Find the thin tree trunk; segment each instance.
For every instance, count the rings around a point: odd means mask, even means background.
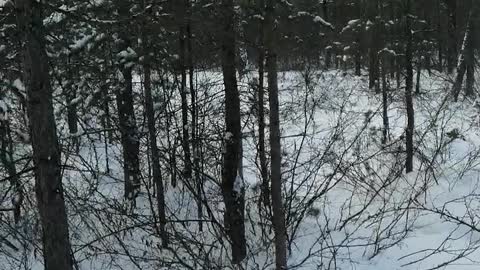
[[[375,88],[376,93],[380,92],[379,91],[378,83],[379,75],[379,71],[378,56],[379,46],[378,42],[379,28],[376,18],[378,11],[378,4],[377,0],[369,0],[367,4],[368,14],[368,20],[374,24],[370,26],[369,41],[370,44],[369,49],[369,89]]]
[[[466,32],[463,40],[462,49],[459,56],[456,78],[453,87],[452,92],[454,96],[454,100],[457,101],[461,90],[465,74],[467,72],[467,79],[465,93],[468,96],[473,96],[474,74],[474,57],[475,59],[474,49],[473,24],[471,20],[471,14],[470,14]]]
[[[413,67],[412,62],[413,38],[411,30],[411,25],[410,10],[411,12],[410,0],[406,0],[406,11],[405,9],[406,22],[405,33],[407,41],[405,57],[406,79],[406,86],[405,93],[406,103],[407,117],[406,140],[406,163],[405,167],[407,173],[413,171],[413,158],[414,150],[413,145],[414,123],[414,113],[412,93],[413,87]]]
[[[192,168],[190,146],[189,125],[188,120],[188,116],[187,85],[187,79],[186,44],[187,27],[186,26],[186,0],[178,0],[177,9],[178,14],[179,36],[179,70],[181,75],[180,90],[181,101],[182,121],[182,146],[184,154],[184,166],[183,176],[185,180],[189,181],[192,177]]]
[[[148,27],[148,23],[146,20],[143,26],[144,31],[142,41],[144,45],[144,62],[143,66],[144,76],[145,106],[149,138],[152,167],[152,176],[156,191],[157,207],[159,218],[159,229],[163,247],[167,247],[169,242],[165,227],[166,223],[165,201],[163,180],[161,175],[160,160],[157,144],[155,113],[153,103],[151,83],[150,43],[147,36]]]
[[[452,73],[455,66],[456,66],[457,48],[457,15],[456,17],[457,11],[457,0],[447,0],[448,14],[448,42],[447,57],[448,73]]]
[[[472,15],[475,12],[472,12],[469,17],[469,21],[468,23],[467,30],[469,33],[468,37],[469,39],[466,46],[465,51],[466,76],[466,82],[465,95],[471,97],[475,95],[474,91],[475,77],[475,45],[476,47],[475,40],[476,40],[473,34],[475,32],[474,28],[475,22],[473,22]]]
[[[194,72],[195,70],[193,56],[193,49],[192,45],[193,41],[192,24],[192,5],[191,0],[187,0],[187,23],[186,27],[187,37],[187,58],[189,74],[189,84],[191,99],[191,114],[192,138],[191,142],[193,155],[193,165],[192,163],[195,179],[196,189],[197,213],[197,217],[199,221],[199,231],[203,231],[203,225],[202,221],[203,215],[203,206],[202,202],[203,194],[203,180],[200,174],[199,165],[200,161],[199,152],[199,143],[197,139],[197,122],[198,118],[197,113],[197,95],[194,82]]]
[[[23,192],[13,157],[13,141],[12,141],[10,125],[8,118],[7,112],[0,111],[0,120],[0,158],[1,162],[8,173],[10,185],[14,193],[13,201],[12,202],[13,206],[14,220],[17,225],[20,218],[21,211],[21,207],[23,200]]]
[[[33,150],[33,159],[35,166],[35,184],[36,196],[42,228],[43,253],[45,269],[52,270],[72,270],[72,259],[66,208],[63,193],[61,170],[61,156],[56,129],[52,99],[52,90],[49,72],[48,58],[45,46],[42,12],[42,5],[33,0],[16,0],[15,3],[18,27],[23,41],[23,55],[24,81],[26,85],[28,103],[27,108],[30,125],[31,139]]]
[[[275,0],[267,0],[266,5],[266,42],[267,56],[266,67],[268,74],[269,100],[270,112],[270,124],[271,168],[271,185],[272,207],[273,212],[272,221],[274,230],[276,270],[280,270],[287,269],[287,236],[285,220],[285,213],[282,195],[281,162],[280,122],[279,117],[278,79],[277,76],[277,54],[275,48],[275,21],[274,16],[275,4]]]
[[[389,128],[388,107],[388,89],[386,77],[387,75],[385,56],[382,59],[382,94],[383,116],[383,131],[382,144],[386,144],[388,141]]]
[[[222,192],[226,210],[225,208],[224,220],[227,233],[230,238],[232,247],[232,260],[234,264],[238,264],[246,257],[246,246],[244,216],[245,209],[243,179],[241,179],[240,167],[241,151],[241,133],[240,102],[237,84],[235,66],[235,50],[234,5],[233,0],[222,0],[221,4],[223,17],[222,24],[224,25],[221,37],[222,49],[222,68],[224,80],[225,92],[225,119],[226,123],[225,146],[224,160],[222,172]]]
[[[261,198],[262,202],[267,209],[271,208],[270,207],[270,187],[269,183],[267,162],[265,146],[265,128],[264,91],[264,71],[265,65],[264,30],[264,23],[263,20],[260,24],[259,33],[259,40],[258,51],[259,51],[258,58],[258,68],[259,80],[257,96],[259,137],[258,146],[258,153],[260,165],[260,171],[262,184],[261,193]],[[265,4],[264,0],[259,0],[258,6],[259,10],[262,14],[265,8]]]
[[[417,95],[420,94],[420,88],[421,84],[420,86],[421,80],[421,61],[419,58],[417,65],[416,81],[416,85],[415,92]]]
[[[66,94],[67,100],[67,120],[70,134],[76,134],[78,131],[78,122],[77,107],[77,103],[72,101],[75,101],[77,92],[73,83],[68,83],[66,88],[67,92]],[[71,60],[69,55],[67,62],[67,64],[68,74],[71,75],[70,68],[71,64]],[[71,80],[71,77],[66,79]],[[76,138],[76,136],[73,137]]]
[[[443,72],[443,52],[444,54],[443,43],[444,41],[442,37],[443,37],[442,25],[441,23],[442,19],[441,12],[441,6],[440,1],[442,0],[437,0],[435,1],[436,5],[435,9],[436,14],[437,26],[437,40],[438,60],[438,70],[439,72]]]
[[[112,143],[113,139],[111,128],[111,123],[109,105],[109,96],[108,85],[104,84],[103,84],[99,87],[101,87],[102,101],[102,105],[104,112],[104,113],[101,118],[102,125],[104,129],[103,135],[104,137],[105,156],[106,168],[106,173],[109,174],[110,172],[108,144],[108,142]]]
[[[357,46],[354,58],[355,66],[355,75],[357,76],[361,76],[361,46],[360,33],[357,33],[356,44]]]

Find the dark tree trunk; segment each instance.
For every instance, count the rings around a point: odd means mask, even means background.
[[[6,112],[0,111],[0,157],[1,163],[7,172],[9,177],[9,180],[11,188],[14,192],[14,196],[12,202],[13,206],[14,220],[17,225],[20,218],[21,211],[21,207],[23,200],[23,192],[19,177],[16,168],[14,160],[13,151],[13,143],[11,135],[10,123],[7,117],[8,113]],[[1,102],[1,96],[0,99]]]
[[[112,125],[111,121],[110,108],[110,103],[109,86],[103,83],[101,92],[102,92],[103,103],[102,105],[104,113],[104,115],[102,118],[103,126],[105,130],[105,135],[109,142],[112,143],[113,141]]]
[[[183,176],[186,181],[192,180],[192,167],[190,147],[189,125],[188,118],[189,108],[188,110],[187,91],[187,63],[186,54],[187,50],[186,37],[187,33],[186,18],[186,0],[178,0],[177,9],[177,14],[179,30],[179,71],[181,76],[180,89],[181,102],[182,120],[182,146],[184,154],[184,167]]]
[[[468,40],[465,49],[465,54],[466,76],[466,82],[465,95],[471,97],[475,95],[474,91],[475,77],[475,48],[476,44],[475,43],[475,39],[476,39],[474,35],[475,31],[474,27],[476,22],[472,18],[474,12],[471,12],[467,28],[467,32],[469,32],[468,36]]]
[[[406,47],[405,58],[406,80],[405,94],[406,102],[407,117],[406,140],[406,163],[405,167],[407,173],[413,171],[413,161],[414,149],[413,145],[414,123],[414,113],[412,92],[413,88],[413,66],[412,62],[413,46],[413,38],[411,30],[411,14],[410,16],[411,9],[410,0],[406,0],[406,7],[405,12],[406,20],[405,35],[407,43]]]
[[[457,51],[457,0],[446,0],[448,11],[448,40],[447,59],[447,63],[448,73],[452,73],[457,63],[456,59],[458,54]]]
[[[266,14],[265,18],[266,28],[266,48],[267,52],[266,67],[268,74],[269,102],[270,110],[270,134],[271,168],[271,185],[272,207],[273,212],[272,221],[274,231],[276,270],[287,269],[287,236],[285,220],[285,213],[282,195],[281,162],[280,122],[279,117],[278,79],[277,76],[277,55],[275,47],[275,21],[274,14],[276,1],[272,0],[267,0],[266,5]]]
[[[42,4],[34,0],[16,0],[15,4],[17,15],[17,22],[23,41],[23,63],[28,103],[27,108],[30,125],[31,139],[33,150],[33,159],[35,166],[35,188],[42,229],[43,252],[45,269],[52,270],[71,270],[73,261],[71,250],[66,209],[63,192],[61,169],[61,156],[56,129],[52,99],[52,91],[49,70],[49,62],[45,46],[42,12]]]
[[[121,71],[123,75],[124,82],[124,88],[117,91],[116,96],[116,100],[118,111],[120,134],[121,132],[121,142],[123,150],[124,189],[125,194],[125,198],[134,201],[140,188],[139,151],[139,140],[134,111],[132,81],[132,69],[130,68],[121,67]]]
[[[122,58],[119,63],[119,68],[123,76],[123,89],[118,89],[116,95],[116,101],[117,105],[123,155],[124,185],[125,198],[131,201],[135,207],[135,200],[140,189],[140,173],[139,150],[139,137],[134,110],[134,104],[132,80],[132,67],[130,58]],[[124,51],[131,47],[131,42],[124,29],[129,25],[118,25],[120,34],[121,43],[119,49]],[[118,7],[118,13],[121,18],[129,18],[129,9],[130,7],[128,2],[122,2]]]
[[[197,216],[199,220],[199,230],[203,232],[203,222],[201,221],[203,217],[203,179],[200,175],[200,169],[199,142],[197,136],[197,126],[198,120],[197,111],[197,95],[194,82],[195,78],[194,77],[195,70],[192,45],[193,41],[192,24],[192,5],[191,0],[187,0],[187,23],[186,27],[187,37],[187,57],[189,76],[189,84],[191,99],[191,115],[192,137],[191,141],[193,156],[193,165],[192,163],[195,178],[197,209]]]
[[[147,19],[145,19],[143,27],[143,35],[142,39],[144,52],[144,62],[143,66],[144,76],[145,110],[147,121],[149,140],[149,147],[151,158],[152,176],[156,191],[157,207],[159,218],[159,231],[163,247],[167,247],[169,242],[165,227],[166,225],[166,217],[165,204],[164,187],[161,173],[160,162],[160,158],[157,143],[155,113],[153,103],[151,77],[151,72],[150,53],[151,45],[148,39],[149,27]],[[143,1],[143,5],[145,8],[145,4]]]
[[[388,107],[388,89],[386,77],[387,75],[385,56],[382,59],[382,95],[383,119],[383,131],[382,144],[386,144],[388,141],[389,128]]]
[[[439,72],[443,72],[443,57],[444,51],[443,42],[444,42],[443,38],[442,21],[443,19],[441,15],[441,6],[440,1],[442,0],[435,0],[436,7],[435,8],[437,24],[437,40],[438,60],[438,70]]]
[[[77,103],[72,101],[74,101],[76,97],[76,91],[75,87],[73,83],[68,83],[66,88],[67,92],[66,94],[67,100],[67,120],[70,134],[76,134],[78,131],[78,122],[77,107]],[[70,70],[71,61],[70,60],[70,56],[67,63],[67,65],[70,67],[66,67]],[[67,78],[67,80],[71,80],[73,78]],[[70,73],[71,76],[71,72],[67,72]]]
[[[270,188],[268,174],[267,160],[265,146],[265,115],[264,104],[265,102],[264,97],[265,89],[264,91],[265,61],[264,32],[264,25],[263,20],[260,24],[259,32],[258,59],[258,71],[259,79],[257,97],[259,137],[258,146],[258,153],[260,165],[260,171],[262,184],[261,193],[261,198],[262,202],[266,209],[270,209]],[[262,16],[265,9],[265,4],[264,0],[259,0],[258,6]],[[326,4],[324,1],[324,6],[326,9]]]
[[[467,76],[465,94],[468,96],[473,96],[474,94],[473,88],[474,82],[474,67],[475,61],[474,46],[473,23],[470,14],[470,18],[468,22],[467,29],[465,33],[464,40],[460,54],[456,78],[453,87],[452,92],[454,96],[454,100],[457,101],[461,90],[465,74],[466,72]]]
[[[225,120],[226,124],[225,145],[224,161],[222,171],[222,191],[225,207],[224,219],[226,230],[231,242],[232,248],[232,260],[234,264],[238,264],[246,257],[246,246],[244,216],[245,207],[244,196],[243,179],[241,179],[240,173],[241,145],[241,139],[240,99],[237,85],[235,65],[235,36],[234,19],[235,13],[233,0],[222,0],[221,5],[223,30],[221,36],[221,42],[222,68],[224,80],[225,92]]]
[[[421,80],[421,61],[419,58],[417,65],[416,81],[415,92],[417,95],[420,94],[420,90],[421,84],[420,86]]]
[[[330,69],[331,67],[332,49],[333,48],[329,48],[325,50],[325,57],[324,66],[326,70]],[[328,21],[329,19],[329,14],[328,1],[326,0],[324,0],[322,4],[322,8],[324,19]]]
[[[356,44],[357,46],[354,58],[355,66],[355,75],[357,76],[361,76],[361,44],[360,33],[357,33]]]
[[[380,44],[378,43],[379,27],[376,17],[378,14],[378,4],[377,0],[371,0],[367,2],[367,6],[368,18],[373,24],[370,28],[369,33],[369,76],[369,89],[375,88],[375,90],[378,94],[379,87],[378,86],[379,73],[378,54]]]

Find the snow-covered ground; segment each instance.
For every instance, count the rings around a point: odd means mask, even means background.
[[[480,263],[476,261],[480,254],[480,196],[479,189],[480,122],[478,108],[470,101],[454,103],[446,98],[451,87],[439,74],[423,75],[421,94],[415,97],[415,171],[406,175],[404,171],[404,129],[406,125],[403,89],[396,89],[392,80],[389,95],[389,140],[382,145],[382,96],[369,89],[366,76],[357,77],[340,71],[320,71],[298,72],[291,71],[279,74],[283,157],[282,164],[289,236],[289,265],[294,269],[350,269],[373,270],[396,269],[479,269]],[[83,144],[78,153],[63,153],[66,166],[64,177],[74,254],[80,269],[230,269],[228,244],[221,229],[223,205],[219,186],[222,128],[222,78],[220,72],[207,71],[197,74],[197,85],[203,89],[199,98],[203,131],[209,134],[205,172],[212,177],[206,179],[204,194],[209,209],[204,209],[203,231],[199,231],[196,203],[185,182],[175,188],[171,187],[169,177],[165,177],[170,239],[169,249],[163,249],[157,231],[153,192],[144,188],[135,211],[131,212],[122,199],[123,189],[119,145],[109,143],[107,148],[99,135],[80,135]],[[240,83],[245,116],[243,120],[244,144],[244,176],[247,193],[246,205],[248,253],[243,269],[274,269],[273,232],[260,224],[269,222],[258,210],[259,174],[256,159],[256,123],[253,92],[249,84],[255,74],[250,72]],[[2,225],[3,237],[19,247],[18,252],[0,243],[1,254],[0,265],[7,269],[42,269],[39,248],[38,229],[32,209],[27,208],[25,222],[11,228]],[[149,179],[146,139],[142,139],[142,170],[145,185],[151,185]],[[94,116],[99,112],[91,111],[83,115],[91,127],[98,125]],[[67,134],[63,122],[59,121],[60,136],[65,144],[72,135]],[[168,131],[160,130],[160,150],[166,149]],[[168,166],[162,160],[162,171],[168,172]],[[27,182],[26,189],[32,191],[33,182]],[[179,104],[173,99],[171,106],[176,109]],[[30,237],[38,240],[31,243],[24,240]]]

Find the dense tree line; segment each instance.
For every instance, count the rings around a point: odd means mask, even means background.
[[[361,157],[361,150],[352,150],[369,128],[368,124],[375,114],[365,113],[365,125],[345,144],[339,143],[348,128],[347,120],[339,118],[325,144],[305,165],[301,154],[307,146],[313,110],[325,102],[315,97],[315,72],[338,70],[343,74],[367,78],[370,94],[378,97],[379,114],[382,120],[380,147],[392,162],[392,169],[381,178],[383,184],[373,194],[378,195],[402,175],[428,166],[428,176],[436,175],[432,165],[439,152],[427,157],[420,151],[425,135],[416,130],[415,100],[424,95],[422,74],[443,74],[449,86],[444,92],[448,102],[475,99],[480,35],[480,2],[455,0],[284,0],[191,0],[59,1],[15,0],[4,2],[0,8],[0,184],[1,236],[2,255],[13,265],[27,269],[26,259],[12,259],[18,254],[40,253],[46,270],[79,269],[79,265],[95,256],[121,257],[138,269],[143,269],[140,262],[175,269],[224,269],[236,264],[240,269],[259,268],[289,269],[301,265],[317,254],[312,251],[296,265],[289,263],[301,225],[329,191],[354,172],[353,166],[369,166],[369,158]],[[283,71],[297,71],[302,74],[301,91],[292,99],[302,105],[300,111],[288,111],[278,83]],[[388,110],[396,98],[404,105],[405,133],[394,139]],[[300,113],[307,124],[292,144],[286,136],[286,119]],[[244,162],[254,163],[258,187],[250,188],[252,173],[244,168]],[[319,166],[309,175],[303,175],[298,168],[314,166],[317,158]],[[364,213],[370,203],[344,220],[346,224]],[[331,167],[320,181],[315,177],[324,163]],[[391,247],[377,239],[375,252]],[[351,151],[356,151],[355,161],[345,161]],[[115,240],[115,249],[104,242],[108,237]],[[317,269],[337,269],[323,262]],[[264,265],[257,264],[256,257],[265,257]],[[247,159],[247,150],[254,153],[253,161]],[[451,130],[448,136],[461,136]],[[408,205],[420,197],[417,193]],[[136,236],[126,234],[135,230]]]

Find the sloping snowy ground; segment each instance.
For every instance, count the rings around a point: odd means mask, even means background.
[[[386,145],[381,144],[383,126],[381,96],[367,89],[367,78],[336,71],[286,72],[279,74],[282,121],[283,173],[289,235],[291,239],[289,263],[294,269],[428,269],[436,267],[443,269],[478,269],[477,259],[480,254],[479,200],[480,124],[477,108],[469,101],[455,104],[445,99],[450,87],[438,74],[422,77],[422,94],[415,97],[415,171],[407,175],[404,171],[404,129],[406,123],[402,89],[390,89],[389,98],[390,137]],[[206,178],[204,194],[210,210],[204,210],[205,218],[215,222],[203,222],[204,230],[199,231],[196,213],[196,202],[184,183],[175,188],[166,184],[168,227],[171,241],[169,249],[162,249],[156,226],[155,203],[151,190],[144,189],[133,214],[123,200],[119,145],[108,144],[107,150],[98,134],[80,136],[83,143],[79,153],[64,154],[66,168],[64,174],[74,254],[81,269],[230,269],[228,245],[221,230],[223,205],[219,188],[222,128],[222,78],[220,72],[207,71],[198,74],[197,85],[202,88],[199,99],[204,132],[212,133],[205,151],[207,156],[205,172],[212,178]],[[256,163],[256,117],[244,117],[244,176],[247,189],[247,220],[248,256],[243,265],[244,269],[268,269],[273,267],[273,232],[259,225],[268,222],[258,211],[259,175]],[[21,250],[15,251],[1,244],[2,255],[0,265],[7,269],[42,269],[39,248],[38,226],[32,209],[27,209],[25,221],[3,234]],[[251,103],[255,96],[248,83],[256,74],[250,73],[240,84],[245,115],[256,111]],[[146,141],[142,138],[142,170],[145,185],[150,185]],[[93,110],[82,113],[85,121],[92,128],[99,126],[94,116],[100,112]],[[176,126],[180,124],[179,100],[172,99],[169,107],[177,116]],[[160,130],[159,135],[160,150],[168,146],[166,130]],[[62,141],[66,146],[70,136],[63,131],[65,123],[59,119]],[[162,159],[162,171],[168,172],[167,162]],[[25,189],[32,191],[32,181],[25,183]],[[35,236],[35,242],[24,241]],[[137,115],[140,124],[144,116]],[[441,264],[452,261],[447,267]]]

